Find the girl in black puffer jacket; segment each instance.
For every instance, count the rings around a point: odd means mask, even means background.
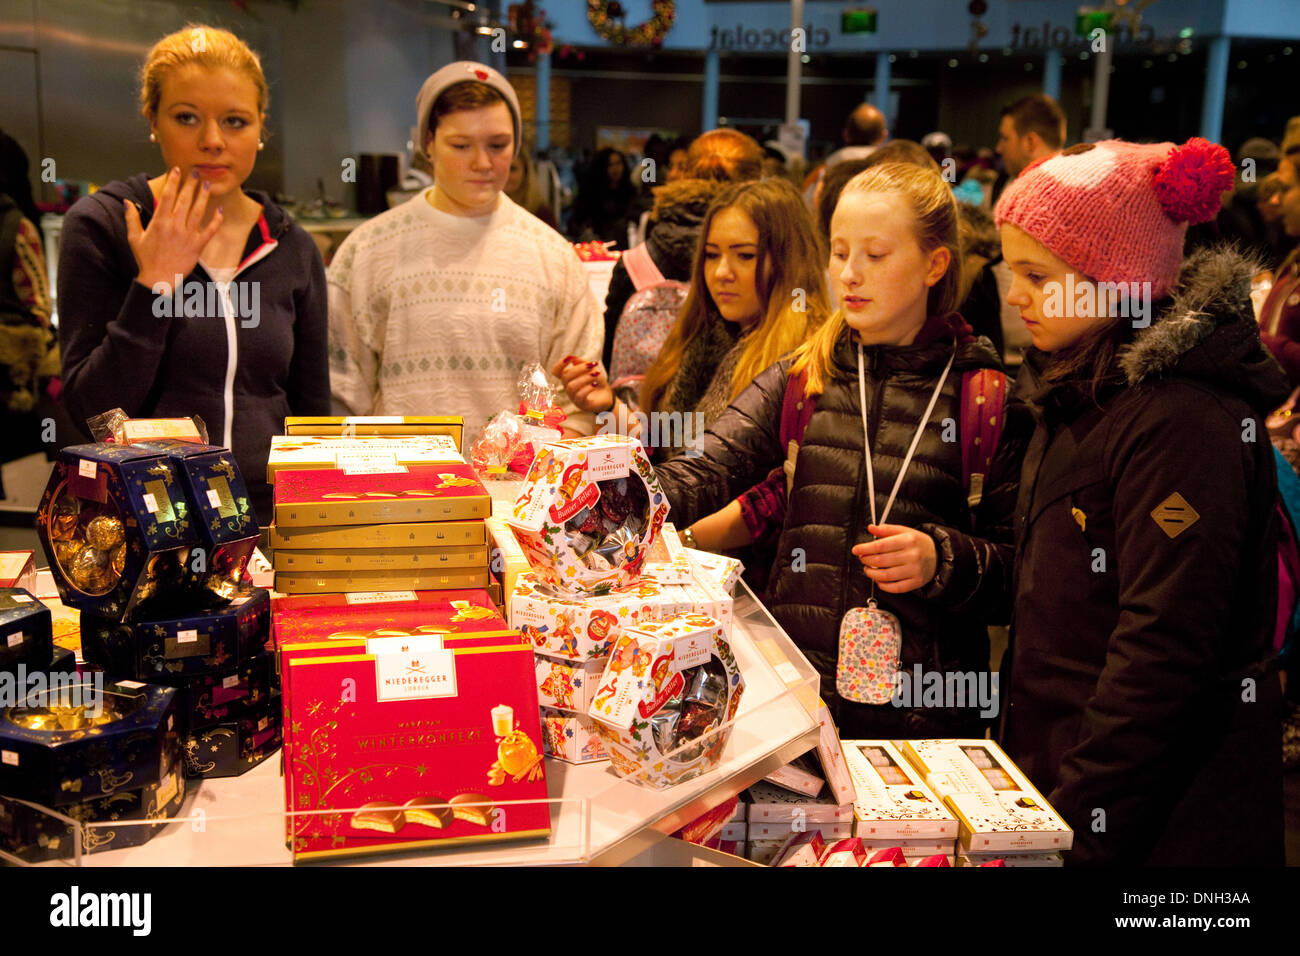
[[[986,625],[1005,613],[1010,584],[1011,523],[1025,422],[1020,416],[1006,423],[979,505],[971,515],[957,435],[964,373],[1000,365],[987,340],[975,340],[954,308],[958,273],[957,211],[949,189],[935,172],[912,165],[883,164],[859,174],[846,188],[832,220],[830,273],[841,308],[803,348],[761,374],[705,435],[701,457],[676,459],[657,469],[675,520],[705,548],[725,548],[778,535],[767,596],[768,608],[822,674],[821,689],[845,737],[921,737],[981,734],[981,719],[996,714]],[[872,598],[901,622],[899,694],[883,706],[850,702],[835,693],[840,624],[850,609],[866,606]],[[787,387],[803,388],[796,414],[805,422],[797,449],[782,445]],[[926,683],[964,692],[919,697],[918,669]],[[871,452],[870,479],[862,436],[865,428]],[[793,471],[788,491],[782,471]],[[908,451],[924,419],[913,454]],[[867,490],[874,483],[874,509]]]

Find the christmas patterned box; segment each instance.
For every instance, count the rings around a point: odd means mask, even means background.
[[[36,586],[36,571],[33,551],[0,551],[0,589],[17,588],[33,593]]]
[[[84,659],[116,677],[128,676],[143,680],[171,676],[189,676],[226,672],[262,653],[270,633],[270,596],[265,589],[254,589],[249,596],[242,596],[218,607],[143,619],[125,624],[86,613],[82,615],[82,647]]]
[[[589,711],[616,771],[642,785],[660,789],[692,779],[714,768],[721,758],[745,686],[738,665],[719,622],[704,615],[687,615],[659,623],[643,624],[624,630],[615,644]]]
[[[56,807],[151,784],[163,779],[180,756],[174,689],[125,681],[105,685],[101,696],[95,683],[85,679],[82,683],[30,695],[21,705],[0,710],[0,793]]]
[[[664,522],[660,534],[656,535],[647,553],[643,571],[664,585],[689,584],[694,582],[693,569],[675,528],[671,523]]]
[[[579,764],[608,760],[608,755],[591,719],[583,715],[559,711],[546,707],[541,707],[541,715],[545,756]]]
[[[1072,846],[1073,832],[995,742],[979,739],[901,740],[898,748],[958,819],[961,847],[971,853],[988,853],[1068,850]]]
[[[282,528],[418,522],[481,520],[491,515],[491,498],[469,465],[452,463],[440,465],[396,466],[393,470],[367,471],[331,469],[280,472],[274,490],[275,527]]]
[[[280,695],[274,693],[238,717],[194,727],[187,733],[182,743],[185,776],[189,778],[237,776],[243,774],[275,753],[282,744],[282,716]]]
[[[48,608],[27,590],[18,588],[0,588],[0,672],[11,671],[21,664],[29,670],[43,670],[49,668],[53,657],[53,640],[51,614]]]
[[[267,482],[275,484],[277,472],[326,469],[359,470],[377,470],[401,466],[465,463],[454,438],[448,435],[423,435],[406,437],[386,437],[380,436],[347,438],[335,437],[272,436],[267,468]]]
[[[949,853],[958,834],[958,821],[893,743],[883,740],[856,740],[844,742],[843,750],[857,796],[853,809],[858,822],[858,835],[868,841],[899,845],[898,841],[945,842]]]
[[[136,447],[159,453],[172,462],[189,502],[189,509],[199,536],[199,553],[192,552],[189,565],[200,576],[199,586],[225,600],[237,595],[249,559],[257,544],[260,531],[247,490],[232,453],[227,449],[171,439],[138,443]]]
[[[971,854],[959,846],[955,865],[961,867],[973,867],[988,866],[1000,861],[1002,866],[1010,868],[1059,868],[1064,866],[1062,854],[1054,851],[1040,852]]]
[[[185,789],[179,765],[168,769],[160,781],[138,788],[117,791],[111,794],[58,807],[56,812],[81,823],[81,848],[83,853],[103,852],[143,845],[165,827],[165,821],[177,816],[184,802]],[[29,864],[57,860],[67,863],[73,859],[75,831],[72,827],[34,807],[0,798],[0,848]],[[160,821],[155,825],[138,825],[144,821]]]
[[[132,446],[97,444],[65,447],[56,462],[37,513],[37,533],[51,563],[51,570],[63,604],[120,621],[137,615],[145,603],[172,596],[196,583],[197,574],[190,566],[190,550],[199,545],[199,536],[175,465],[156,452]]]
[[[829,794],[824,794],[820,797],[809,797],[761,780],[748,789],[749,800],[748,819],[751,824],[766,823],[793,825],[806,823],[810,824],[839,823],[852,825],[853,809],[851,805],[837,805]]]
[[[485,566],[477,569],[403,571],[277,572],[275,578],[275,590],[288,594],[310,594],[388,591],[485,589],[489,582],[489,574]]]
[[[274,554],[275,571],[308,574],[319,572],[376,572],[399,573],[407,571],[420,572],[443,569],[457,570],[470,569],[480,570],[489,566],[487,545],[471,546],[423,547],[380,549],[346,549],[276,550]]]
[[[462,446],[463,418],[458,416],[291,416],[285,419],[285,433],[290,436],[346,437],[433,435],[449,435],[454,441],[458,451]]]
[[[587,713],[606,665],[606,659],[596,659],[580,662],[536,654],[535,667],[539,698],[542,706],[583,714]]]
[[[560,593],[585,596],[601,594],[635,585],[667,515],[668,506],[654,472],[639,443],[619,436],[602,435],[549,442],[537,451],[523,489],[507,520],[539,581]]]
[[[705,581],[716,586],[728,595],[732,594],[744,568],[743,564],[736,559],[686,547],[685,553],[692,566],[694,581],[699,582]]]
[[[151,678],[154,682],[176,687],[178,691],[178,713],[183,733],[190,728],[241,717],[264,704],[280,686],[273,653],[261,653],[227,672],[186,677],[167,675]]]
[[[485,522],[481,520],[462,521],[410,522],[403,523],[286,528],[270,527],[270,546],[276,550],[334,550],[424,547],[476,546],[486,544]]]
[[[750,839],[762,841],[776,839],[786,839],[792,834],[808,831],[817,831],[828,841],[842,839],[853,836],[853,824],[851,820],[846,822],[812,822],[796,824],[788,822],[752,822],[748,824],[748,834]]]
[[[533,645],[538,652],[550,656],[579,661],[607,658],[613,642],[624,628],[639,622],[657,621],[663,617],[663,591],[653,579],[642,578],[635,588],[582,599],[555,596],[543,587],[534,574],[520,574],[511,597],[509,620]]]
[[[299,658],[288,662],[293,698],[285,705],[292,728],[284,759],[290,810],[301,812],[290,819],[294,860],[471,842],[544,837],[550,832],[540,720],[530,650],[521,644],[463,649],[448,649],[436,638],[394,638],[371,640],[368,654]]]

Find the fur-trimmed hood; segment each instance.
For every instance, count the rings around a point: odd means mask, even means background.
[[[1133,341],[1120,352],[1119,365],[1130,387],[1170,374],[1211,382],[1236,393],[1262,414],[1274,410],[1286,397],[1290,389],[1279,365],[1262,345],[1250,298],[1251,279],[1260,265],[1228,245],[1200,250],[1184,261],[1177,283],[1150,326],[1138,331]]]
[[[1285,400],[1290,390],[1284,372],[1262,343],[1249,295],[1251,279],[1259,265],[1230,246],[1218,246],[1198,251],[1183,262],[1178,279],[1168,297],[1153,304],[1150,326],[1135,330],[1130,341],[1120,349],[1114,375],[1106,381],[1103,390],[1149,385],[1167,376],[1197,380],[1240,397],[1262,416],[1271,412]],[[1027,353],[1016,390],[1031,405],[1090,403],[1093,399],[1087,383],[1071,380],[1050,385],[1042,380],[1051,358],[1033,348]]]

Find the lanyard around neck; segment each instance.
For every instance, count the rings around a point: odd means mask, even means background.
[[[955,340],[953,351],[945,367],[913,438],[888,499],[883,512],[877,521],[872,451],[869,444],[863,352],[863,345],[858,343],[858,359],[860,406],[864,438],[864,453],[868,483],[868,492],[873,525],[880,525],[886,522],[920,439],[927,425],[954,362],[957,349]]]

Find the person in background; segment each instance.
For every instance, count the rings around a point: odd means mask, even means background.
[[[1033,94],[1011,103],[1002,110],[999,124],[996,151],[1003,161],[1005,175],[998,178],[993,187],[991,202],[996,203],[1007,182],[1016,177],[1030,164],[1058,153],[1064,146],[1067,136],[1066,118],[1057,101],[1046,94]]]
[[[1187,222],[1211,218],[1234,171],[1225,149],[1195,138],[1182,146],[1107,141],[1077,145],[1025,172],[1008,186],[994,213],[1014,277],[1008,297],[1029,327],[1035,345],[1020,370],[1016,391],[1038,422],[1020,477],[1014,617],[1002,739],[1004,748],[1075,832],[1067,866],[1280,866],[1283,862],[1281,688],[1273,651],[1278,575],[1277,473],[1264,419],[1289,391],[1281,370],[1261,345],[1249,297],[1252,266],[1230,247],[1182,257]],[[1110,282],[1130,291],[1121,301],[1105,293]]]
[[[130,417],[201,416],[213,444],[232,448],[261,523],[270,522],[271,489],[265,478],[271,436],[281,434],[286,415],[327,415],[329,408],[325,271],[315,243],[267,194],[244,189],[264,140],[268,91],[257,56],[234,34],[205,26],[190,26],[163,38],[150,50],[141,73],[141,106],[166,172],[111,183],[73,205],[63,224],[58,276],[59,325],[65,404],[77,422],[120,406]]]
[[[668,280],[688,282],[692,274],[692,266],[701,225],[711,202],[722,189],[732,183],[758,179],[761,174],[762,151],[757,143],[747,135],[731,129],[717,129],[705,133],[693,142],[686,154],[685,173],[654,190],[655,203],[648,216],[646,248],[657,269]],[[605,334],[603,360],[607,369],[611,365],[613,344],[619,320],[635,288],[621,260],[614,265],[605,304],[604,322]]]
[[[515,91],[500,73],[477,62],[458,61],[435,72],[425,81],[416,98],[418,139],[435,170],[434,185],[417,197],[370,220],[349,234],[329,268],[329,329],[332,390],[337,413],[355,415],[461,414],[465,420],[464,446],[469,447],[492,415],[518,406],[516,381],[522,366],[537,361],[548,367],[569,354],[595,362],[601,352],[602,326],[581,262],[564,238],[503,194],[511,164],[520,149],[520,111]],[[591,434],[594,418],[567,404],[566,435]]]
[[[1300,385],[1300,245],[1296,245],[1278,268],[1270,290],[1260,310],[1259,320],[1261,339],[1283,368],[1292,387]],[[1300,242],[1300,163],[1300,150],[1280,164],[1276,174],[1279,186],[1272,199],[1284,231],[1293,243]]]
[[[706,213],[692,268],[690,291],[655,363],[648,370],[640,389],[640,411],[680,422],[692,414],[691,444],[746,386],[765,368],[802,343],[829,315],[822,278],[823,253],[810,218],[794,186],[782,178],[732,184],[717,195]],[[628,409],[612,395],[604,368],[565,362],[555,368],[575,404],[594,412],[612,412],[619,431],[627,431]],[[660,442],[652,450],[659,460],[685,451],[685,425],[666,442],[659,427]]]
[[[522,149],[511,162],[510,171],[504,192],[513,201],[522,208],[531,213],[553,229],[559,229],[553,212],[547,203],[537,178],[535,167],[527,149]]]
[[[686,177],[688,173],[690,148],[692,144],[688,138],[680,138],[672,143],[668,155],[668,164],[665,182],[670,183]]]
[[[866,158],[888,138],[887,118],[875,105],[865,102],[858,105],[849,115],[841,132],[843,146],[827,156],[824,161],[810,171],[803,185],[803,195],[810,210],[816,210],[821,182],[827,172],[841,162]]]
[[[1220,242],[1237,242],[1245,252],[1262,260],[1268,272],[1278,264],[1273,258],[1273,248],[1267,225],[1258,208],[1257,200],[1261,185],[1278,167],[1280,152],[1276,144],[1262,137],[1253,137],[1241,145],[1236,158],[1236,177],[1232,191],[1226,195],[1218,215],[1212,220],[1189,227],[1185,251],[1187,255]]]
[[[29,158],[16,140],[0,131],[0,437],[0,464],[42,450],[42,441],[39,408],[59,396],[59,355],[56,337],[51,325],[51,308],[39,210],[35,204],[28,176]],[[5,498],[3,484],[0,480],[0,499]]]
[[[988,672],[987,622],[1008,611],[1016,479],[1027,423],[1005,425],[978,506],[971,507],[963,476],[962,442],[943,439],[939,422],[961,420],[964,373],[998,368],[998,357],[953,311],[957,303],[958,221],[952,190],[930,166],[884,162],[859,173],[843,190],[832,220],[830,270],[840,308],[792,354],[760,373],[706,433],[699,456],[673,459],[656,468],[676,525],[708,551],[754,542],[772,566],[765,604],[821,675],[821,691],[844,738],[983,736],[979,707],[903,707],[845,699],[837,682],[841,624],[850,611],[876,601],[902,623],[896,661],[880,661],[887,682],[895,671]]]
[[[569,233],[578,242],[596,240],[602,242],[612,242],[617,249],[628,249],[628,227],[637,223],[641,210],[638,200],[638,192],[632,181],[630,168],[624,154],[612,148],[603,148],[596,153],[582,177],[575,201]]]

